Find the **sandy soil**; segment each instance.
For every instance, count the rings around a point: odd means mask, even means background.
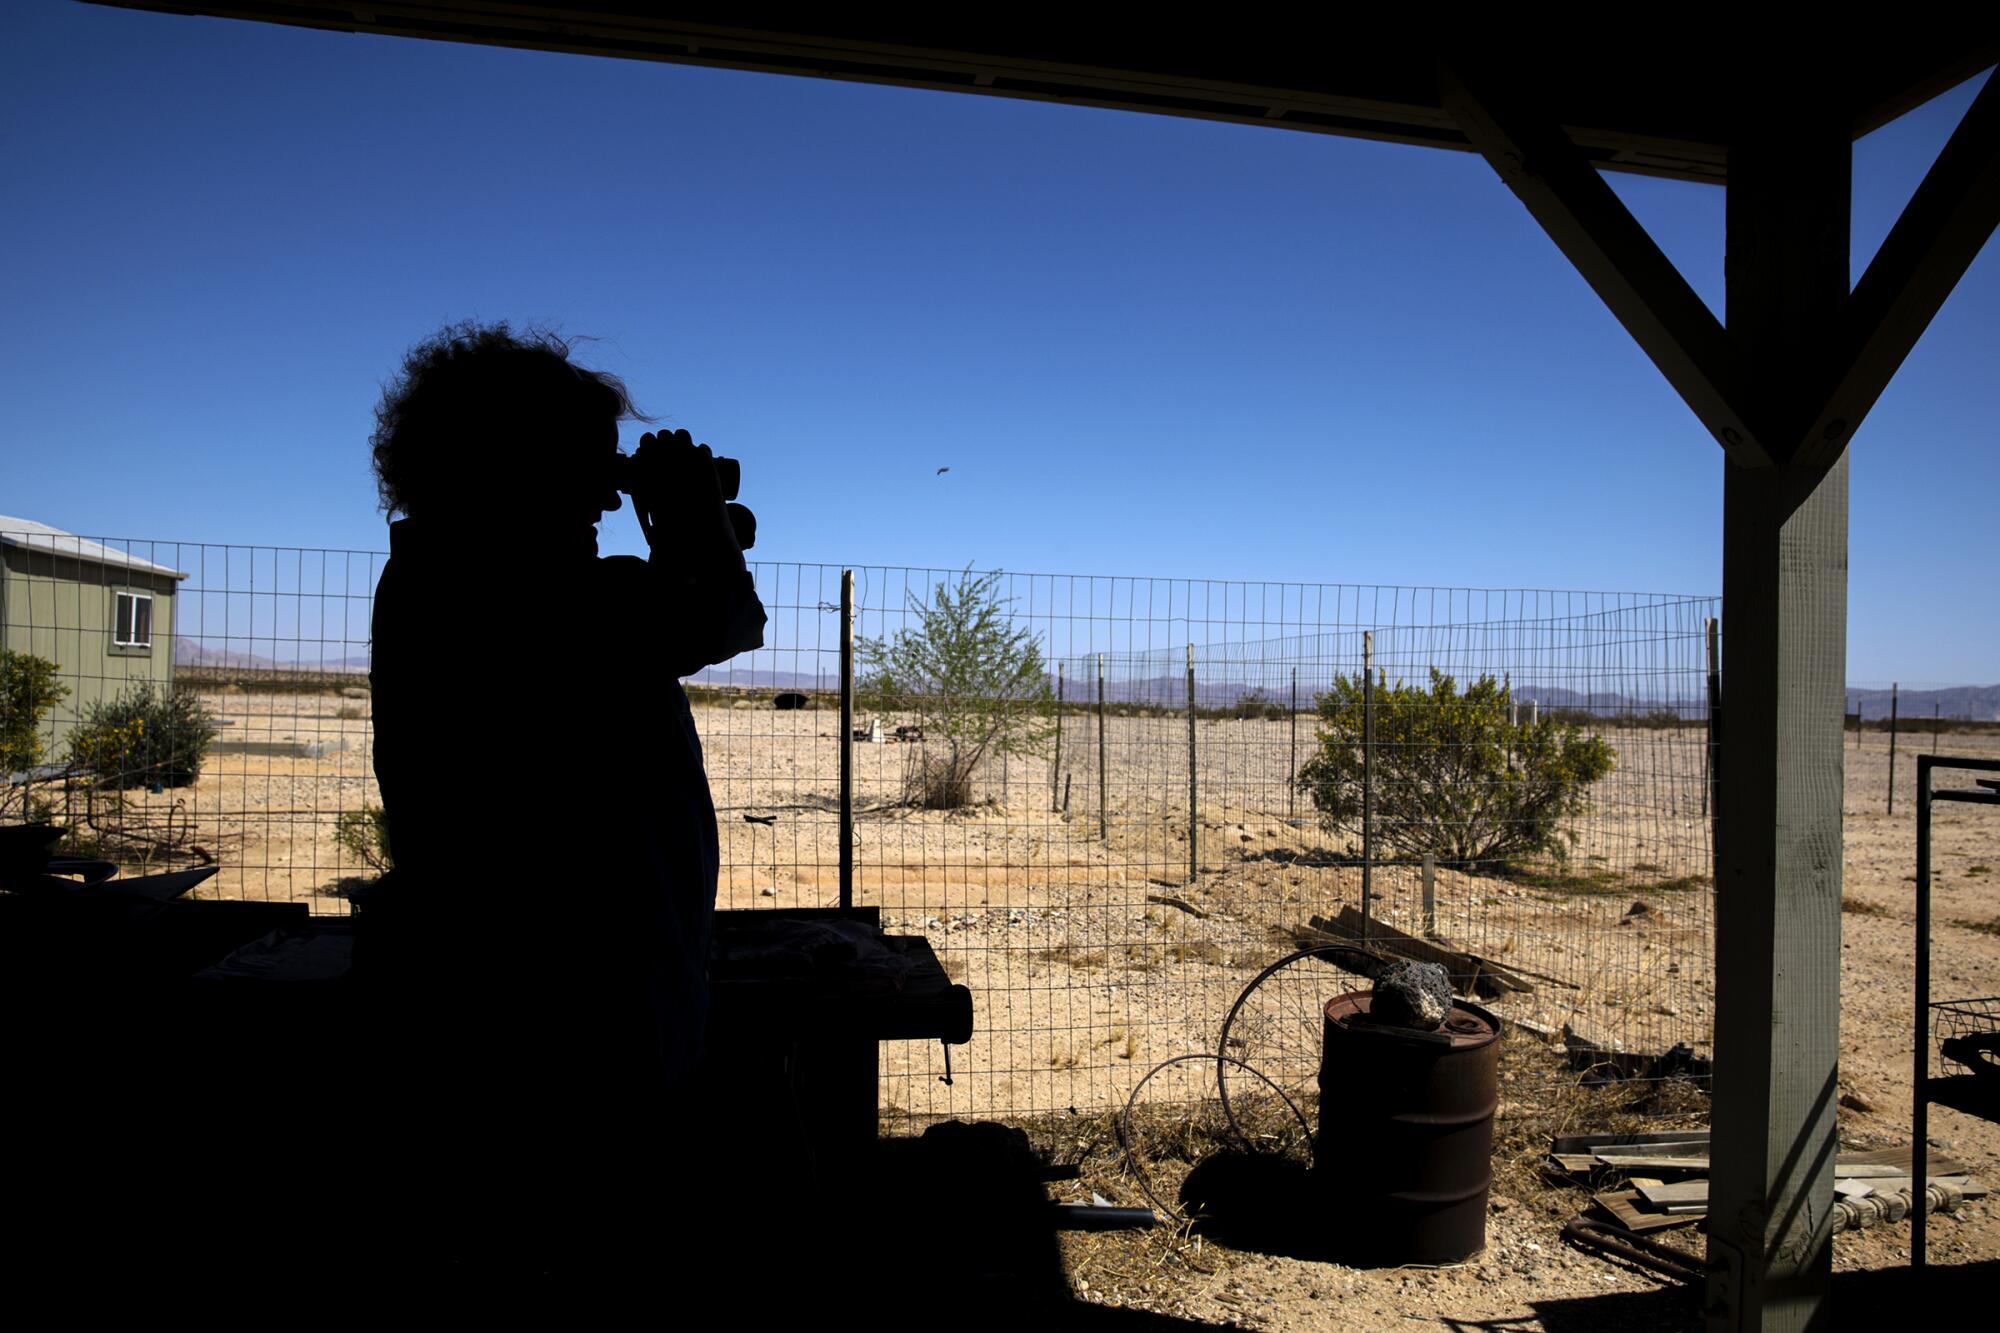
[[[1290,950],[1292,929],[1360,901],[1360,872],[1293,802],[1284,780],[1294,757],[1286,722],[1202,722],[1197,729],[1197,807],[1189,820],[1186,722],[1113,717],[1101,779],[1089,723],[1069,718],[1059,778],[1044,759],[1011,759],[989,778],[985,805],[945,815],[898,804],[909,746],[857,746],[856,895],[895,929],[927,933],[954,975],[974,990],[981,1034],[954,1056],[951,1087],[935,1045],[885,1047],[884,1113],[890,1127],[947,1115],[1090,1119],[1122,1104],[1145,1071],[1171,1055],[1214,1049],[1223,1017],[1249,977]],[[1508,1017],[1578,1032],[1615,1049],[1656,1053],[1679,1041],[1705,1054],[1712,1017],[1712,910],[1698,732],[1615,732],[1620,768],[1600,786],[1561,882],[1524,882],[1441,870],[1435,880],[1437,930],[1458,945],[1538,975],[1537,991],[1496,1006]],[[1653,1288],[1653,1279],[1566,1248],[1556,1231],[1581,1198],[1502,1184],[1482,1259],[1447,1271],[1375,1273],[1204,1246],[1198,1272],[1155,1240],[1070,1245],[1073,1274],[1091,1300],[1151,1305],[1210,1321],[1306,1329],[1382,1328],[1400,1320],[1517,1320],[1508,1327],[1539,1328],[1553,1301]],[[335,819],[375,802],[365,698],[256,694],[213,696],[227,743],[192,790],[132,794],[123,818],[165,844],[152,868],[213,858],[224,868],[204,894],[309,901],[316,911],[342,912],[346,884],[369,872],[335,845]],[[1914,752],[1930,738],[1903,738],[1895,815],[1886,814],[1887,738],[1873,733],[1847,755],[1841,1134],[1851,1147],[1908,1143]],[[724,906],[830,904],[837,898],[837,746],[832,713],[698,709],[725,842]],[[1935,988],[1938,998],[2000,996],[2000,817],[1977,807],[1938,807]],[[1242,1021],[1246,1057],[1287,1087],[1303,1088],[1317,1064],[1317,1006],[1347,978],[1291,968],[1265,989]],[[1945,1263],[2000,1257],[2000,1209],[1978,1202],[1934,1229],[1934,1255]],[[1937,1108],[1932,1139],[2000,1184],[2000,1130]],[[1422,927],[1421,872],[1385,866],[1373,874],[1376,912],[1407,930]],[[1503,1095],[1502,1117],[1539,1126],[1560,1083],[1534,1060]],[[1896,1263],[1908,1228],[1840,1238],[1840,1266]],[[573,809],[566,795],[506,776],[494,781],[495,808]],[[2000,755],[2000,736],[1945,734],[1945,752]],[[1110,1168],[1090,1178],[1108,1195],[1122,1189]],[[1171,1079],[1149,1086],[1146,1101],[1172,1097]]]
[[[1677,1329],[1700,1327],[1698,1304],[1648,1274],[1575,1250],[1560,1239],[1560,1225],[1585,1205],[1581,1192],[1539,1183],[1531,1165],[1546,1145],[1551,1117],[1589,1112],[1589,1102],[1547,1092],[1541,1115],[1517,1105],[1515,1123],[1500,1125],[1495,1189],[1484,1255],[1447,1269],[1370,1271],[1208,1245],[1195,1252],[1184,1239],[1067,1238],[1071,1274],[1086,1299],[1156,1309],[1218,1324],[1304,1330],[1374,1330],[1416,1322],[1456,1327]],[[1911,978],[1913,964],[1914,764],[1908,748],[1899,755],[1897,813],[1886,813],[1887,740],[1871,733],[1846,764],[1845,892],[1839,1129],[1843,1147],[1862,1149],[1910,1143]],[[1934,994],[1939,998],[2000,996],[2000,818],[1986,808],[1939,805],[1935,823]],[[1989,1198],[1933,1220],[1928,1253],[1936,1265],[1989,1264],[2000,1257],[2000,1209]],[[1931,1109],[1931,1144],[1968,1164],[1989,1186],[2000,1183],[2000,1127],[1941,1108]],[[1908,1260],[1909,1227],[1899,1224],[1835,1238],[1836,1273],[1894,1270]],[[2000,756],[1996,737],[1945,735],[1942,752]],[[1103,1168],[1086,1179],[1109,1197],[1128,1179],[1116,1154],[1106,1149]],[[1681,1244],[1699,1253],[1699,1237],[1681,1232]],[[1117,1202],[1138,1202],[1129,1184]]]

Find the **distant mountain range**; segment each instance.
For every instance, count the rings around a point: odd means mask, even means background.
[[[1534,703],[1542,708],[1576,710],[1607,717],[1632,716],[1666,712],[1690,719],[1704,716],[1706,696],[1675,701],[1649,700],[1620,693],[1525,685],[1515,687],[1514,696],[1521,704]],[[2000,721],[2000,685],[1902,691],[1898,699],[1901,717],[1930,718],[1934,703],[1944,718]],[[837,669],[819,675],[761,668],[710,668],[689,679],[696,684],[754,690],[832,690],[838,686]],[[1121,705],[1141,704],[1169,708],[1185,706],[1187,691],[1185,675],[1157,675],[1152,677],[1106,681],[1106,702]],[[1290,683],[1263,686],[1243,681],[1198,681],[1195,696],[1199,708],[1231,707],[1256,692],[1277,703],[1285,703]],[[1849,688],[1846,693],[1846,710],[1872,721],[1889,716],[1889,690]],[[1068,679],[1066,694],[1071,701],[1086,701],[1095,697],[1095,679]],[[1300,681],[1300,708],[1311,709],[1313,684]]]
[[[1951,687],[1942,689],[1901,691],[1896,701],[1900,718],[1927,719],[1933,716],[1933,709],[1944,718],[1986,721],[2000,720],[2000,685]],[[1851,687],[1846,691],[1846,711],[1860,714],[1865,720],[1885,719],[1890,715],[1891,691],[1879,689],[1858,689]]]
[[[370,664],[366,654],[335,659],[308,660],[304,659],[282,660],[245,651],[207,646],[184,637],[175,637],[172,658],[177,666],[227,669],[333,673],[338,672],[365,672]]]

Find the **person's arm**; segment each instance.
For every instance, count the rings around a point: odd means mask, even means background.
[[[654,591],[649,598],[662,618],[658,625],[676,674],[685,676],[762,645],[766,615],[746,564],[708,446],[695,444],[685,430],[643,436],[638,454],[647,483],[644,496],[634,495],[634,507],[651,552],[646,565]]]

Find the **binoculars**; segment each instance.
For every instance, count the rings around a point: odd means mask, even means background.
[[[738,459],[715,455],[712,460],[720,493],[740,548],[747,551],[755,545],[756,520],[752,510],[737,502],[741,484],[741,465]],[[633,497],[635,504],[653,505],[671,499],[662,495],[651,477],[652,469],[638,456],[619,454],[613,457],[613,483],[616,489]]]

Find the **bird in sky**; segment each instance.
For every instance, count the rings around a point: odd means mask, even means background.
[[[936,475],[943,475],[947,473],[951,470],[949,466],[942,466],[937,469]]]

